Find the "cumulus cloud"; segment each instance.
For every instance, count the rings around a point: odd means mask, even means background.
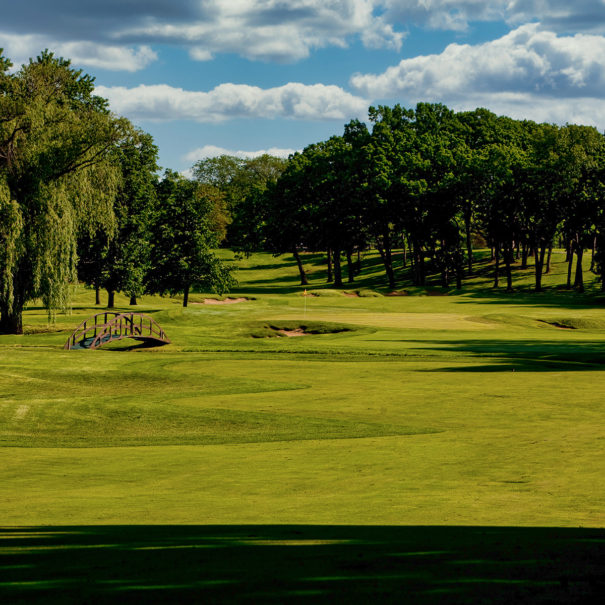
[[[359,39],[368,48],[384,47],[399,50],[408,25],[447,30],[465,30],[475,21],[506,21],[513,26],[539,20],[547,31],[605,33],[605,0],[440,0],[178,0],[109,0],[93,3],[76,0],[28,0],[26,10],[17,2],[8,3],[3,9],[0,38],[12,37],[13,46],[23,47],[17,59],[21,60],[41,51],[40,38],[51,41],[47,46],[57,50],[67,43],[75,44],[96,43],[110,59],[100,58],[93,62],[90,48],[81,52],[88,65],[119,69],[124,65],[130,70],[144,67],[153,58],[148,49],[162,43],[186,48],[194,60],[206,61],[220,53],[234,53],[253,60],[292,62],[307,57],[313,49],[331,46],[345,47],[353,40]],[[111,60],[111,53],[117,54],[117,47],[126,56],[126,61]]]
[[[527,24],[499,39],[475,46],[455,44],[450,45],[439,55],[420,56],[404,60],[380,74],[357,74],[352,77],[351,82],[355,89],[373,98],[390,97],[402,95],[408,99],[425,100],[470,98],[481,93],[525,92],[568,97],[584,97],[601,96],[605,91],[605,37],[585,34],[562,36],[541,30],[538,24]]]
[[[461,31],[468,28],[469,22],[478,21],[504,20],[507,12],[507,6],[510,0],[492,0],[487,2],[483,0],[385,0],[381,3],[385,10],[385,18],[390,22],[411,23],[429,28],[454,31]]]
[[[410,23],[431,28],[454,31],[467,29],[470,23],[484,21],[505,21],[514,26],[530,22],[540,21],[546,30],[562,33],[581,32],[592,32],[597,33],[605,31],[605,0],[420,0],[383,0],[376,2],[384,8],[384,17],[390,23]]]
[[[277,148],[273,147],[268,149],[251,151],[235,150],[230,150],[225,148],[212,145],[207,145],[195,149],[183,156],[183,160],[192,163],[202,159],[211,158],[225,155],[234,156],[243,159],[250,159],[266,155],[283,158],[287,158],[292,154],[300,150]]]
[[[30,55],[39,51],[39,47],[30,47],[28,36],[45,36],[59,43],[87,40],[105,45],[144,46],[167,44],[185,46],[195,60],[207,60],[217,53],[236,53],[247,58],[271,61],[294,61],[308,56],[312,49],[329,46],[346,46],[351,39],[360,39],[367,47],[385,47],[399,49],[404,35],[381,15],[383,0],[207,0],[203,2],[196,0],[153,0],[143,3],[137,0],[108,0],[93,5],[73,0],[28,0],[27,12],[15,2],[4,7],[0,34],[22,37]]]
[[[513,0],[507,2],[506,15],[509,22],[514,23],[525,23],[532,20],[539,19],[545,28],[551,31],[562,32],[592,32],[597,33],[605,31],[605,0]]]
[[[420,101],[442,102],[458,110],[486,107],[493,111],[513,117],[560,123],[583,123],[605,128],[605,107],[602,101],[605,91],[605,37],[589,34],[564,36],[542,30],[539,23],[523,25],[497,40],[475,46],[456,44],[449,45],[441,54],[416,57],[404,60],[380,74],[358,74],[352,77],[351,84],[360,93],[372,98],[396,99],[412,105]]]
[[[452,106],[458,111],[472,110],[478,107],[485,107],[497,114],[509,116],[518,119],[530,119],[535,121],[561,124],[570,123],[594,126],[605,131],[605,106],[601,99],[592,97],[560,98],[556,97],[544,97],[540,95],[529,93],[505,93],[493,94],[485,93],[456,101]]]
[[[343,120],[364,115],[369,104],[366,99],[353,95],[336,86],[319,84],[309,85],[290,83],[279,87],[264,89],[253,86],[226,83],[220,85],[208,92],[190,91],[165,85],[141,85],[134,88],[98,86],[95,93],[109,99],[112,110],[135,120],[167,121],[180,119],[201,122],[217,122],[237,118],[285,118],[305,120]]]
[[[128,26],[115,32],[116,38],[128,40],[152,40],[172,43],[179,42],[188,45],[192,58],[207,57],[218,52],[234,52],[252,59],[283,62],[297,60],[308,56],[311,49],[328,46],[346,46],[348,38],[358,35],[369,48],[383,46],[399,49],[403,35],[374,11],[379,3],[372,0],[245,0],[215,1],[209,3],[213,10],[207,10],[204,18],[185,23],[166,22],[164,18],[150,18],[145,23]]]
[[[157,59],[157,55],[150,47],[145,45],[134,47],[115,45],[106,45],[88,41],[73,41],[59,42],[48,37],[37,35],[23,35],[5,34],[0,31],[0,48],[4,49],[4,55],[10,58],[13,64],[17,67],[40,54],[41,50],[47,48],[59,56],[70,58],[74,64],[96,68],[133,72],[141,69]]]

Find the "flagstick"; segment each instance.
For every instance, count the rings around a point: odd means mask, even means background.
[[[307,301],[307,292],[305,288],[303,295],[304,299],[304,318],[306,319]]]

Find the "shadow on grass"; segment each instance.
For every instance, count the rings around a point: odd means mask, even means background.
[[[94,526],[5,528],[0,531],[0,599],[7,603],[134,603],[169,602],[226,603],[231,602],[270,603],[366,603],[377,598],[386,603],[600,603],[605,593],[605,529],[474,527],[244,526]]]
[[[476,358],[485,358],[486,364],[453,366],[449,368],[430,369],[425,371],[481,372],[528,371],[534,372],[545,371],[603,371],[605,367],[605,352],[604,341],[578,341],[566,342],[511,340],[487,340],[431,341],[413,341],[426,345],[421,349],[436,351],[459,352],[468,354]]]
[[[576,309],[594,309],[605,308],[605,298],[601,292],[594,291],[581,294],[575,292],[563,291],[553,288],[547,288],[542,292],[537,293],[527,289],[517,289],[511,293],[507,293],[504,289],[498,290],[487,288],[480,290],[471,290],[465,287],[457,292],[452,292],[466,295],[456,301],[461,304],[479,302],[500,305],[504,304],[519,305],[540,308],[546,307]]]

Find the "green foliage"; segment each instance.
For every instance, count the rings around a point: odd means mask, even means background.
[[[126,123],[108,114],[106,101],[94,95],[93,78],[71,68],[69,61],[45,51],[15,73],[2,75],[0,91],[0,231],[3,267],[0,277],[0,332],[20,332],[22,309],[26,302],[40,297],[50,312],[57,308],[63,309],[68,305],[70,284],[75,280],[77,235],[83,229],[93,230],[96,225],[112,222],[112,203],[119,184],[119,174],[110,157],[112,148],[122,138]],[[8,63],[3,61],[1,67],[6,70]]]
[[[494,259],[494,287],[499,287],[500,262],[504,262],[507,290],[513,291],[512,267],[520,253],[523,270],[530,255],[534,257],[535,291],[541,291],[543,275],[550,270],[548,256],[557,236],[564,237],[567,248],[577,256],[575,286],[578,291],[583,291],[582,256],[585,248],[597,246],[591,268],[604,277],[605,218],[600,201],[604,193],[605,137],[592,127],[569,125],[563,127],[499,117],[484,109],[458,114],[441,104],[420,103],[413,109],[381,106],[369,108],[371,131],[356,119],[345,126],[343,136],[316,143],[293,155],[275,185],[251,195],[240,240],[246,242],[246,250],[267,248],[278,255],[289,252],[297,256],[302,249],[327,252],[328,281],[342,288],[341,253],[347,257],[349,281],[354,281],[356,271],[351,254],[372,245],[379,250],[390,290],[409,273],[415,286],[424,287],[428,274],[438,272],[441,286],[448,289],[453,279],[458,290],[474,271],[473,241],[479,239],[491,246]],[[405,273],[394,264],[393,256],[396,249],[406,248]],[[301,262],[297,259],[302,285],[308,280]]]
[[[120,183],[113,205],[115,220],[113,224],[105,225],[92,234],[86,231],[80,236],[78,276],[89,285],[106,288],[110,295],[110,305],[113,291],[124,291],[134,299],[143,294],[145,287],[145,278],[151,267],[151,227],[156,204],[157,162],[157,149],[150,135],[133,128],[115,147],[112,154],[112,161],[120,171]]]
[[[286,160],[265,154],[258,157],[245,159],[226,155],[200,160],[192,168],[194,179],[209,191],[214,190],[213,195],[217,201],[213,214],[215,223],[220,226],[217,230],[219,242],[227,241],[230,246],[246,251],[258,248],[262,241],[261,231],[255,228],[262,220],[262,209],[258,204],[259,198],[269,186],[279,178],[286,164]]]
[[[212,290],[221,294],[235,283],[229,268],[222,264],[212,250],[218,243],[215,231],[212,229],[214,222],[215,197],[208,195],[207,189],[172,171],[166,171],[157,188],[158,204],[153,226],[151,267],[148,278],[149,290],[153,292],[174,294],[184,292],[184,306],[187,306],[189,291],[194,287]]]

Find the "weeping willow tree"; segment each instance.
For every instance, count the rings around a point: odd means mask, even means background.
[[[14,73],[9,72],[11,65],[0,50],[0,333],[22,333],[22,310],[28,301],[41,299],[51,315],[57,309],[64,309],[68,302],[70,285],[75,281],[77,257],[76,251],[77,235],[84,230],[95,231],[101,223],[108,230],[113,222],[112,202],[119,184],[120,170],[111,160],[111,151],[129,129],[129,123],[109,113],[106,100],[94,95],[94,79],[71,67],[69,62],[46,51]]]

